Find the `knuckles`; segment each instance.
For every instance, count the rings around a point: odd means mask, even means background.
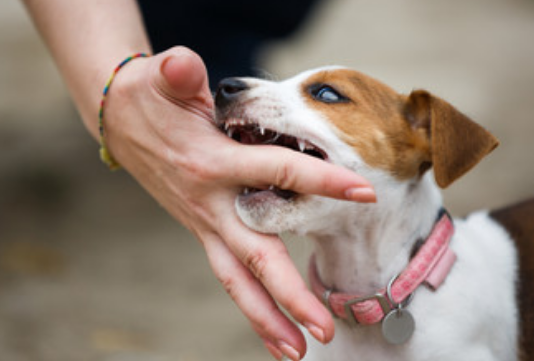
[[[294,190],[296,183],[296,175],[293,167],[289,163],[285,162],[281,162],[276,168],[275,179],[275,183],[279,188],[287,190]]]
[[[266,276],[267,272],[268,262],[269,256],[267,252],[263,250],[255,250],[245,255],[243,262],[245,265],[252,273],[256,278],[260,280],[264,280]]]

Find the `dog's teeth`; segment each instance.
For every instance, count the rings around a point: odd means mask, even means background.
[[[234,132],[234,128],[229,128],[228,127],[227,132],[228,137],[232,138]]]
[[[260,126],[259,129],[262,136],[265,135],[265,129],[264,128]]]
[[[250,191],[249,188],[245,188],[243,192],[244,195],[248,195]]]
[[[298,145],[301,152],[304,152],[305,148],[306,150],[307,145],[305,140],[301,139],[297,139]]]
[[[275,186],[274,185],[270,185],[268,189],[269,191],[273,191],[275,188]]]

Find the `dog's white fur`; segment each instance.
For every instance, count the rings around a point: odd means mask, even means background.
[[[377,204],[361,204],[301,194],[296,201],[288,201],[275,197],[267,197],[263,203],[250,204],[239,198],[236,203],[238,213],[245,224],[260,232],[277,233],[288,231],[307,236],[314,241],[319,274],[324,283],[344,292],[371,294],[384,287],[391,278],[406,267],[414,241],[429,234],[442,203],[442,199],[431,170],[419,178],[400,180],[388,171],[369,166],[354,149],[343,141],[343,135],[324,114],[309,106],[301,91],[301,84],[316,72],[335,71],[339,68],[324,68],[306,72],[283,82],[273,82],[255,79],[243,79],[250,87],[240,100],[243,105],[233,116],[256,122],[263,127],[305,139],[328,153],[328,161],[348,168],[363,176],[373,184],[378,198]],[[416,321],[416,332],[407,343],[397,346],[387,344],[382,337],[379,325],[354,327],[342,320],[336,320],[336,336],[326,347],[307,336],[309,350],[304,360],[341,360],[472,361],[517,360],[517,309],[515,297],[516,259],[515,249],[507,233],[483,212],[478,212],[465,219],[454,219],[455,233],[450,245],[459,258],[443,285],[435,292],[423,287],[418,289],[409,308]]]

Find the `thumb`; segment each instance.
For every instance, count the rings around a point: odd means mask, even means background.
[[[174,47],[162,53],[158,54],[158,64],[154,76],[155,87],[171,100],[180,101],[200,101],[211,107],[213,102],[209,86],[208,77],[205,65],[199,55],[187,48],[183,47]]]

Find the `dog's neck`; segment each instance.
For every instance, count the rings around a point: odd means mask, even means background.
[[[442,204],[441,194],[428,173],[424,178],[414,185],[402,184],[393,191],[382,191],[377,187],[379,202],[374,205],[353,204],[344,221],[346,223],[335,232],[309,235],[315,242],[315,251],[319,276],[326,287],[337,291],[361,294],[371,294],[385,287],[390,279],[404,269],[409,262],[410,256],[417,241],[426,238],[430,233]]]

